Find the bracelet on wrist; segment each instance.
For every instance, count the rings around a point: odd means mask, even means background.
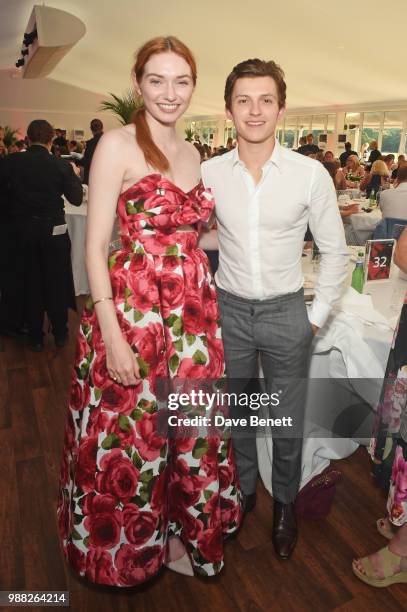
[[[93,304],[94,306],[99,303],[110,300],[113,300],[113,297],[111,296],[107,297],[104,297],[99,299],[95,301],[93,301]]]

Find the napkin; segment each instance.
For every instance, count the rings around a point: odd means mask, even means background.
[[[359,320],[366,324],[383,326],[388,329],[394,329],[391,322],[374,308],[371,296],[369,295],[361,294],[351,287],[348,287],[339,303],[334,306],[335,311],[344,313],[349,316]]]

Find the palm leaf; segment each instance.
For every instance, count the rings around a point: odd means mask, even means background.
[[[4,144],[7,148],[13,145],[17,140],[16,133],[17,135],[18,130],[5,125],[4,130],[4,136],[3,140]]]
[[[122,97],[116,95],[110,92],[109,94],[113,100],[106,100],[102,101],[99,110],[104,111],[108,111],[114,114],[122,125],[125,125],[131,123],[134,112],[144,105],[140,97],[135,97],[131,91],[127,91]]]

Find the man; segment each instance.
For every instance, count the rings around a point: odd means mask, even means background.
[[[297,152],[299,152],[299,149],[305,145],[306,145],[306,138],[305,136],[301,136],[299,139],[298,143],[298,147]]]
[[[311,154],[316,154],[319,152],[319,148],[317,145],[313,144],[313,134],[311,133],[306,136],[306,144],[298,148],[297,152],[303,155],[307,156]]]
[[[396,179],[397,187],[394,189],[387,189],[381,192],[380,203],[380,208],[382,212],[383,218],[394,218],[407,220],[407,164],[399,168]]]
[[[54,139],[52,144],[55,146],[62,147],[67,147],[68,143],[66,137],[66,131],[58,129],[56,129],[55,132],[56,136]]]
[[[25,140],[17,140],[15,144],[18,152],[26,152],[27,148]]]
[[[371,141],[369,145],[370,151],[370,152],[367,164],[368,169],[370,170],[373,163],[381,158],[381,153],[378,149],[378,145],[377,141]]]
[[[350,142],[346,142],[345,145],[345,150],[339,157],[340,163],[342,168],[346,166],[346,163],[349,156],[354,155],[358,156],[356,152],[352,150],[352,146]]]
[[[275,128],[284,111],[286,86],[281,68],[274,63],[253,59],[238,64],[227,78],[225,90],[226,114],[233,121],[237,131],[237,149],[202,164],[202,173],[205,186],[211,189],[216,203],[220,263],[216,276],[221,314],[227,375],[232,385],[241,386],[256,375],[259,356],[264,374],[264,381],[268,394],[278,393],[280,405],[275,410],[270,406],[270,414],[293,418],[293,433],[282,427],[273,428],[273,467],[272,484],[274,501],[273,540],[275,549],[280,558],[289,558],[296,544],[297,530],[293,504],[298,491],[301,472],[303,406],[310,348],[313,335],[326,321],[333,302],[340,296],[342,283],[347,275],[348,253],[332,180],[321,163],[281,147],[275,137]],[[234,447],[246,512],[254,507],[258,466],[255,433],[252,429],[250,437],[241,438],[234,431]],[[301,259],[304,237],[308,223],[322,255],[320,276],[315,288],[315,298],[308,317],[304,303]],[[246,416],[253,413],[246,407]]]
[[[0,192],[5,199],[2,214],[7,225],[8,243],[8,275],[3,281],[0,309],[0,323],[2,334],[17,335],[23,323],[27,323],[29,348],[37,353],[43,350],[43,323],[45,311],[51,324],[56,346],[61,347],[66,343],[67,333],[68,307],[76,308],[70,253],[70,242],[65,222],[63,194],[72,204],[80,206],[83,196],[82,185],[72,164],[50,154],[54,130],[47,121],[39,119],[31,122],[27,130],[30,146],[25,154],[16,153],[10,155],[0,163]]]
[[[90,128],[93,136],[90,140],[86,141],[86,146],[84,154],[83,159],[78,162],[78,164],[84,168],[83,184],[88,184],[89,179],[89,175],[91,164],[92,159],[98,143],[100,139],[103,134],[103,123],[98,119],[93,119],[90,124]]]

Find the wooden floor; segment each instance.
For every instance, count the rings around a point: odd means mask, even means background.
[[[215,579],[187,578],[166,570],[151,582],[138,589],[113,589],[96,587],[76,578],[65,565],[58,543],[55,514],[59,466],[71,363],[74,351],[77,316],[73,315],[70,322],[71,338],[69,346],[56,350],[50,337],[46,337],[46,350],[39,354],[30,353],[19,340],[1,339],[0,352],[0,590],[65,590],[70,592],[71,609],[75,612],[174,611],[196,612],[319,611],[391,611],[407,609],[407,585],[395,585],[387,589],[375,589],[363,584],[353,576],[351,569],[352,556],[369,553],[385,545],[386,541],[375,531],[375,519],[384,514],[385,498],[372,481],[366,449],[360,448],[351,458],[335,462],[335,467],[343,472],[343,480],[338,488],[333,510],[326,521],[302,521],[297,548],[290,562],[280,562],[274,555],[271,540],[272,513],[270,499],[260,482],[258,488],[258,503],[254,512],[248,515],[237,538],[226,545],[225,570]]]

